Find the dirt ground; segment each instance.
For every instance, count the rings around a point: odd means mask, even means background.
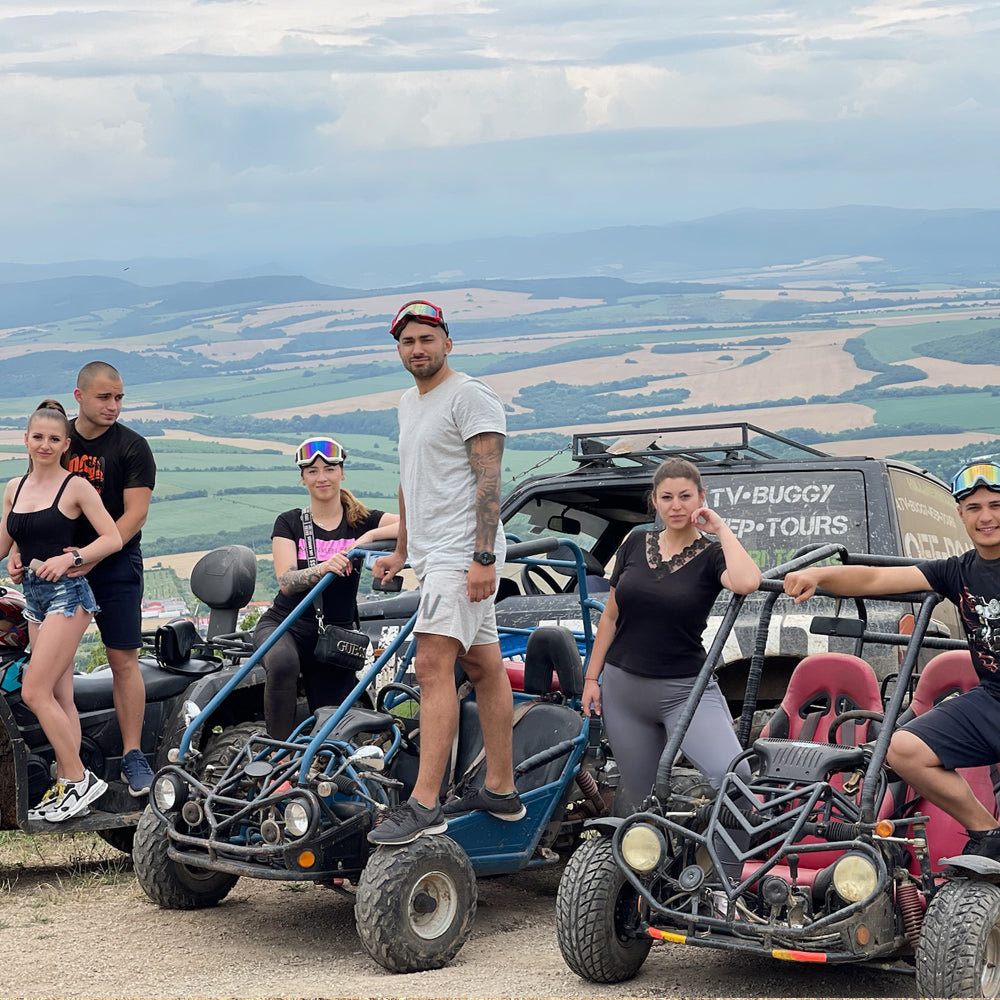
[[[637,978],[617,986],[583,982],[565,966],[557,946],[554,923],[555,898],[561,870],[557,867],[479,881],[479,907],[472,936],[450,967],[420,974],[393,975],[374,963],[362,947],[355,931],[351,896],[308,884],[298,886],[242,880],[219,907],[198,911],[165,911],[150,902],[136,883],[129,860],[88,837],[6,837],[0,841],[0,997],[366,997],[765,997],[915,997],[912,976],[851,967],[804,966],[671,944],[656,945]]]

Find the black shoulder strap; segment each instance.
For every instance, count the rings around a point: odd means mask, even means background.
[[[313,524],[310,510],[304,506],[301,510],[301,517],[303,528],[307,559],[307,565],[311,567],[318,565]],[[319,594],[313,601],[318,628],[322,631],[325,625],[321,598]]]
[[[76,476],[76,473],[69,473],[65,478],[58,491],[53,502],[53,507],[58,506],[59,501],[64,491],[70,480]]]

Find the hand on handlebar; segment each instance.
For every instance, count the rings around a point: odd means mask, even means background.
[[[332,556],[317,567],[324,573],[331,572],[335,575],[344,577],[350,575],[353,569],[352,562],[343,551]]]
[[[808,570],[801,570],[788,573],[784,578],[783,583],[784,592],[789,596],[793,597],[795,605],[801,603],[814,595],[818,585],[814,575]]]

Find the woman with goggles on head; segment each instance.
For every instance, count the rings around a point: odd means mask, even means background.
[[[261,617],[254,631],[254,646],[258,649],[328,571],[336,576],[321,594],[324,623],[353,627],[357,613],[358,568],[346,554],[350,550],[381,539],[395,539],[399,515],[366,508],[343,484],[346,450],[333,438],[317,437],[304,440],[296,452],[296,463],[309,496],[309,506],[285,511],[277,517],[272,532],[272,552],[279,589],[271,607]],[[310,606],[265,654],[265,719],[269,735],[284,740],[295,727],[299,675],[303,680],[309,709],[314,712],[319,706],[339,704],[357,683],[354,673],[314,660],[318,629],[315,610]],[[306,521],[311,521],[316,563],[310,566]]]

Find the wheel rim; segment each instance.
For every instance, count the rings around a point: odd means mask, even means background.
[[[452,924],[458,912],[459,905],[457,888],[453,879],[442,871],[432,871],[423,875],[414,885],[407,900],[407,915],[409,924],[414,933],[423,940],[432,940],[441,936]]]
[[[997,997],[1000,993],[1000,925],[994,924],[989,930],[983,945],[981,978],[982,992],[983,997]]]

